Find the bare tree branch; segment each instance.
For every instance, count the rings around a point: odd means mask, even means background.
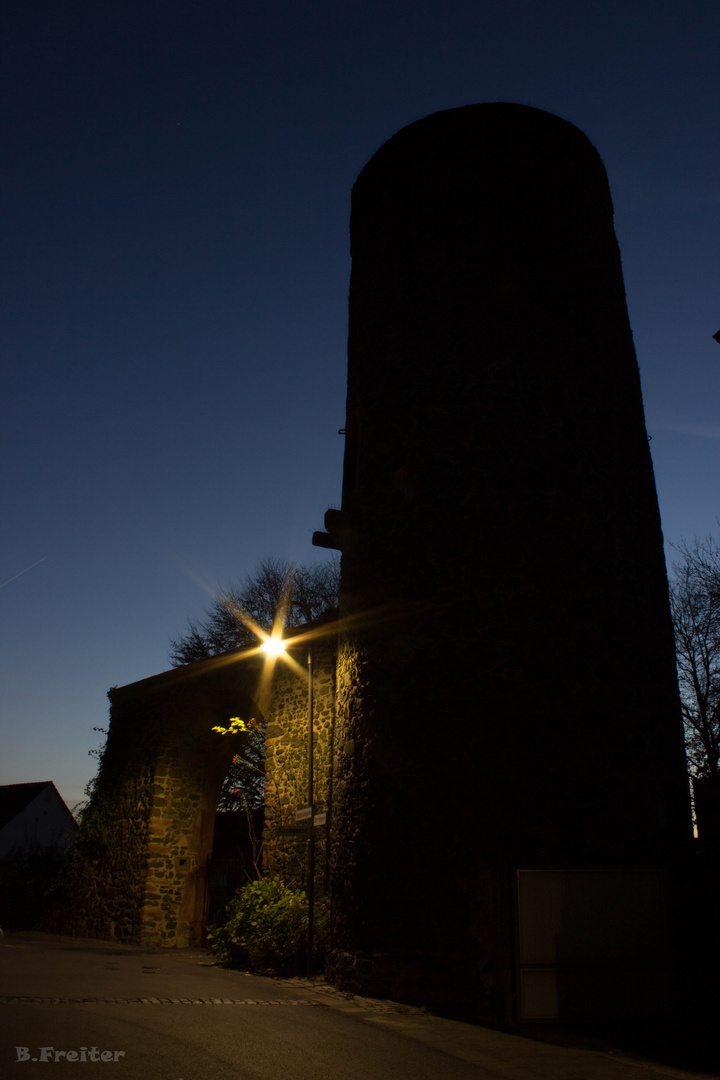
[[[705,540],[683,541],[676,548],[681,558],[673,564],[673,581],[671,587],[672,612],[675,634],[677,666],[690,771],[695,775],[718,775],[720,771],[720,547],[710,535]]]

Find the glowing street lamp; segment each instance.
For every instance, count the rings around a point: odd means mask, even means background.
[[[279,635],[273,635],[264,642],[262,649],[268,656],[277,657],[286,652],[286,644]]]

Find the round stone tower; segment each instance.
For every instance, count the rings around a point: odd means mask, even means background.
[[[330,963],[335,981],[350,988],[458,1008],[480,1016],[507,1016],[518,990],[518,871],[559,868],[567,872],[666,869],[681,857],[689,841],[688,798],[661,527],[607,179],[599,154],[579,129],[549,113],[513,104],[482,104],[434,114],[402,130],[382,146],[359,175],[352,196],[347,413],[342,509],[328,512],[322,543],[342,549],[341,619],[333,822],[335,946]]]

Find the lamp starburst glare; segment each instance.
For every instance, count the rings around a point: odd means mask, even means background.
[[[280,636],[274,634],[266,640],[265,640],[262,646],[262,650],[269,656],[277,657],[286,651],[286,645]]]

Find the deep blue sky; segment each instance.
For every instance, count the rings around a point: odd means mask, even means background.
[[[401,127],[433,111],[479,101],[507,100],[545,108],[577,124],[598,147],[609,173],[666,539],[720,531],[720,347],[711,338],[720,326],[720,76],[720,10],[716,0],[527,0],[199,1],[4,0],[2,42],[2,464],[0,528],[0,783],[52,779],[72,806],[96,768],[87,751],[101,741],[91,728],[107,725],[107,690],[168,668],[168,640],[200,613],[216,587],[241,577],[268,553],[310,563],[325,556],[310,544],[326,508],[339,502],[343,443],[350,193],[356,175],[376,149]]]

